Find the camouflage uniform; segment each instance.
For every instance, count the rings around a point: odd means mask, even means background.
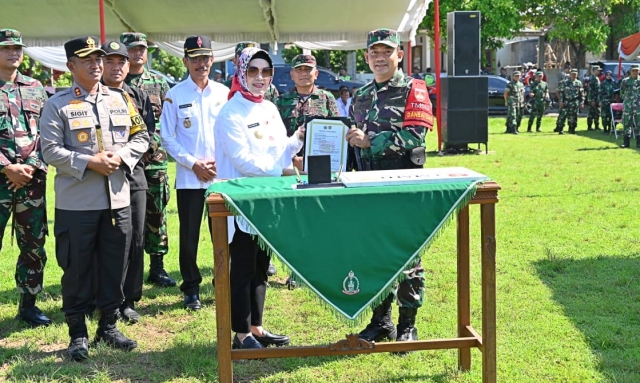
[[[353,97],[350,109],[350,116],[357,129],[361,130],[370,138],[370,148],[356,148],[356,158],[359,170],[378,170],[412,168],[422,168],[424,163],[426,127],[432,128],[433,124],[432,109],[424,81],[406,76],[398,69],[387,82],[378,84],[374,81],[369,82],[358,90]],[[417,330],[414,326],[417,309],[422,306],[424,300],[425,280],[424,271],[419,260],[416,265],[404,271],[406,278],[374,311],[370,324],[359,335],[362,339],[379,341],[388,338],[404,341],[417,339]],[[396,32],[386,29],[371,31],[368,37],[368,51],[371,46],[383,44],[392,47],[398,47],[399,39]],[[391,320],[391,305],[394,295],[400,308],[399,324],[396,331]],[[357,153],[361,154],[358,160]]]
[[[509,82],[505,91],[508,95],[507,104],[508,108],[506,126],[506,133],[511,133],[518,134],[524,109],[524,97],[525,89],[522,82],[515,79]],[[516,76],[520,74],[520,71],[515,71],[512,76]]]
[[[569,133],[575,134],[575,130],[577,126],[577,119],[580,106],[583,102],[583,90],[581,81],[576,78],[573,82],[570,77],[569,77],[559,83],[558,87],[559,101],[563,103],[563,107],[560,111],[557,122],[555,131],[561,134],[564,128],[565,120],[568,120],[569,129]],[[574,69],[570,72],[577,74],[577,70]]]
[[[599,90],[599,99],[601,111],[601,115],[603,127],[606,132],[610,131],[612,126],[611,111],[611,105],[615,99],[615,94],[616,84],[612,78],[605,78],[605,80],[601,82]],[[610,71],[607,71],[607,75],[611,73]]]
[[[530,90],[533,100],[528,122],[528,127],[527,132],[531,131],[534,120],[536,120],[536,131],[540,133],[541,119],[544,113],[546,107],[545,103],[549,96],[548,85],[543,79],[539,82],[535,80],[531,81]],[[535,74],[536,78],[543,74],[540,71]]]
[[[155,142],[154,148],[157,144],[157,149],[151,154],[149,160],[145,162],[144,171],[148,186],[147,197],[146,226],[144,240],[146,253],[150,255],[152,263],[149,279],[153,273],[165,275],[162,259],[168,252],[167,215],[166,210],[170,197],[170,192],[168,170],[168,159],[166,150],[161,147],[160,132],[160,118],[162,111],[162,103],[169,88],[168,83],[161,77],[153,74],[145,68],[141,75],[135,75],[129,74],[125,80],[126,84],[144,91],[149,96],[155,116],[156,128],[151,139]],[[144,41],[146,47],[146,38],[143,34],[123,33],[120,37],[121,42],[126,45],[128,49]],[[166,285],[172,286],[176,284],[169,281]]]
[[[600,70],[600,66],[592,66],[592,73],[586,86],[588,90],[587,93],[587,102],[589,106],[589,113],[587,118],[587,122],[588,130],[592,130],[592,124],[596,125],[595,126],[595,130],[600,130],[599,125],[600,112],[599,101],[599,92],[600,82],[599,77],[596,73]]]
[[[243,49],[250,47],[260,48],[260,45],[256,42],[249,41],[245,41],[237,44],[235,50],[235,57],[236,61],[241,54]],[[271,83],[269,88],[264,95],[264,99],[275,103],[276,99],[279,97],[279,93],[276,87]],[[231,78],[221,83],[226,86],[230,89],[232,89],[233,81],[235,74]]]
[[[638,126],[640,119],[640,79],[637,75],[640,66],[634,64],[631,67],[631,76],[622,80],[620,90],[624,105],[623,117],[624,135],[624,142],[623,147],[629,147],[630,139],[632,135],[632,129],[636,132],[636,147],[640,147],[640,136],[638,130]],[[635,73],[636,78],[632,77]]]
[[[16,77],[13,82],[0,82],[0,176],[0,250],[2,250],[3,235],[13,213],[12,231],[14,227],[19,251],[15,275],[16,286],[21,294],[19,313],[19,318],[34,326],[47,325],[52,322],[35,306],[35,295],[42,291],[43,274],[47,259],[44,244],[48,231],[46,211],[46,186],[47,166],[42,157],[39,134],[39,121],[42,108],[47,98],[43,86],[39,81],[23,75],[15,70]],[[8,165],[31,165],[35,169],[30,180],[23,187],[10,189],[11,184],[6,173]],[[10,29],[1,29],[0,34],[0,46],[23,46],[20,32]]]

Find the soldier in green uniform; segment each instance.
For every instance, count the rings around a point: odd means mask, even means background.
[[[583,91],[583,87],[581,81],[577,79],[578,73],[578,69],[571,69],[569,77],[559,83],[557,92],[560,111],[554,131],[562,135],[564,127],[565,120],[568,120],[569,130],[569,134],[575,134],[575,130],[577,126],[578,110],[584,106],[583,103],[584,98]]]
[[[504,93],[505,104],[508,108],[505,134],[506,133],[518,134],[524,109],[524,95],[525,91],[524,86],[520,80],[521,75],[520,71],[514,71],[512,75],[512,80],[508,83]]]
[[[592,73],[588,80],[587,89],[587,101],[590,107],[588,116],[587,121],[588,130],[594,130],[591,125],[595,125],[595,130],[600,130],[599,123],[600,115],[599,94],[600,82],[599,78],[601,70],[600,66],[592,66]]]
[[[548,84],[543,79],[544,72],[538,70],[535,74],[535,79],[531,82],[530,89],[530,97],[533,97],[533,102],[529,117],[527,132],[531,132],[534,120],[536,120],[536,132],[541,132],[541,119],[544,113],[546,105],[545,103],[549,98]]]
[[[249,41],[245,41],[237,44],[235,50],[235,55],[232,61],[237,69],[238,58],[241,56],[242,50],[248,47],[253,47],[260,48],[260,45],[256,42]],[[270,86],[264,96],[265,99],[274,102],[279,95],[277,88],[271,83]],[[239,85],[234,81],[235,77],[235,73],[231,78],[223,82],[223,84],[232,90],[239,90]]]
[[[611,71],[606,71],[605,75],[605,79],[601,83],[599,89],[599,97],[598,97],[604,133],[608,133],[611,129],[612,123],[611,109],[610,108],[615,99],[616,82],[613,81]]]
[[[19,251],[15,275],[16,284],[20,294],[18,318],[32,326],[46,326],[53,322],[35,306],[36,295],[42,291],[44,269],[47,259],[44,247],[45,237],[48,233],[45,196],[46,188],[47,164],[43,161],[38,128],[41,110],[46,99],[46,94],[41,82],[18,73],[18,68],[23,60],[23,46],[21,32],[11,29],[0,29],[0,119],[0,249],[1,251],[5,229],[13,213],[12,236],[15,230]],[[5,256],[8,251],[2,252]]]
[[[160,118],[162,111],[162,104],[169,87],[164,79],[149,72],[145,65],[147,61],[147,40],[145,34],[124,32],[120,36],[120,40],[127,48],[129,56],[130,69],[125,81],[128,86],[135,87],[147,93],[152,105],[156,122],[156,128],[151,138],[155,143],[156,150],[148,153],[143,157],[144,171],[148,186],[147,193],[147,198],[145,238],[145,252],[150,255],[150,269],[147,281],[161,287],[172,287],[177,284],[166,272],[164,268],[164,257],[168,252],[168,239],[166,218],[167,214],[166,209],[170,196],[167,152],[161,145],[159,133],[160,129]]]
[[[369,33],[365,58],[374,75],[374,80],[359,89],[355,94],[352,101],[350,115],[355,126],[350,129],[346,136],[348,143],[355,149],[358,170],[376,170],[422,168],[425,160],[425,149],[424,145],[426,130],[433,127],[432,109],[425,82],[406,75],[398,69],[398,63],[402,60],[404,53],[399,47],[399,37],[396,31],[385,29],[378,29]],[[404,341],[419,339],[415,323],[417,311],[423,304],[425,283],[424,270],[419,262],[412,268],[404,271],[407,279],[399,284],[396,292],[386,297],[380,305],[374,309],[370,323],[358,336],[369,341],[380,341],[384,339]],[[391,319],[391,304],[396,294],[399,310],[399,322],[396,329]]]
[[[279,96],[275,102],[287,130],[288,136],[293,135],[300,127],[304,126],[306,116],[311,116],[334,117],[339,115],[336,101],[334,97],[330,92],[318,88],[314,85],[318,75],[315,56],[301,54],[294,57],[291,63],[292,68],[290,72],[291,77],[294,82],[295,87],[289,91]],[[304,147],[298,156],[294,157],[293,164],[302,171]]]
[[[630,76],[624,79],[621,83],[620,91],[624,106],[623,115],[623,119],[624,135],[623,139],[624,143],[621,147],[626,148],[630,147],[630,141],[632,134],[632,129],[635,130],[636,138],[636,147],[640,149],[640,135],[638,131],[638,126],[640,119],[640,80],[638,75],[640,68],[639,64],[632,64],[630,70]]]

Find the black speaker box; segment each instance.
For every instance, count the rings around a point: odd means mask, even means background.
[[[446,77],[441,79],[441,86],[442,138],[443,142],[451,144],[483,143],[487,146],[488,140],[488,77],[482,76],[474,77]]]
[[[448,75],[459,76],[478,76],[480,73],[480,11],[460,11],[447,13],[447,46],[448,52],[447,69]]]

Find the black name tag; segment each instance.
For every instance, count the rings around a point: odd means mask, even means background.
[[[259,123],[254,123],[252,124],[251,124],[247,126],[249,129],[257,127],[261,124]]]
[[[192,104],[191,103],[187,104],[179,105],[179,109],[182,109],[192,107]]]

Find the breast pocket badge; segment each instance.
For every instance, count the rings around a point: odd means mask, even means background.
[[[185,128],[189,128],[193,125],[192,124],[190,120],[188,116],[187,119],[186,117],[183,124]]]

